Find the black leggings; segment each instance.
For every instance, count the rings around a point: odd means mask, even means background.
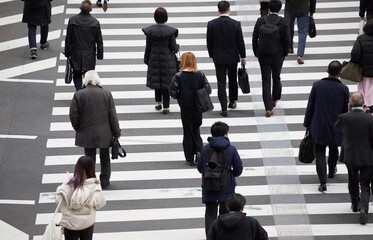
[[[66,228],[64,228],[64,232],[65,240],[79,240],[77,239],[84,240],[92,240],[93,237],[94,225],[82,230],[70,230]]]
[[[155,89],[155,101],[158,102],[162,102],[162,97],[163,99],[163,108],[169,108],[170,101],[170,97],[168,89]]]

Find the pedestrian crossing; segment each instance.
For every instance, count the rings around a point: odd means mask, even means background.
[[[190,0],[186,2],[171,0],[137,0],[134,4],[125,0],[110,1],[106,14],[100,8],[94,8],[91,14],[100,20],[104,41],[104,61],[97,61],[96,69],[100,76],[103,87],[112,91],[122,131],[121,143],[126,149],[128,157],[112,161],[111,185],[104,193],[108,205],[97,213],[94,240],[109,239],[174,239],[185,240],[204,239],[204,206],[201,201],[200,175],[195,168],[186,166],[182,148],[182,127],[177,102],[172,100],[169,114],[164,115],[154,110],[153,91],[146,88],[146,66],[143,62],[145,39],[140,29],[154,23],[152,14],[158,6],[166,7],[169,14],[169,24],[179,29],[178,42],[181,46],[181,52],[192,51],[196,55],[199,69],[205,73],[213,88],[212,97],[215,110],[204,115],[201,134],[205,144],[209,133],[209,127],[216,121],[224,121],[230,125],[230,142],[236,146],[245,166],[242,175],[237,179],[238,183],[236,190],[247,198],[246,213],[257,218],[272,239],[369,239],[373,234],[372,224],[358,225],[358,215],[351,213],[347,185],[347,169],[339,163],[337,176],[328,183],[328,190],[322,194],[317,191],[318,181],[314,164],[306,165],[297,162],[299,140],[304,136],[303,120],[309,92],[314,81],[326,77],[326,68],[331,60],[347,61],[357,34],[358,1],[328,0],[318,3],[315,18],[319,35],[313,39],[308,38],[304,65],[298,65],[292,55],[285,59],[282,77],[283,97],[275,109],[275,114],[270,118],[264,118],[264,108],[261,98],[261,79],[258,62],[252,54],[251,37],[253,26],[259,15],[259,5],[257,0],[231,1],[232,17],[241,21],[245,37],[247,56],[247,67],[250,76],[251,92],[248,96],[239,93],[238,107],[225,118],[219,116],[220,107],[217,97],[214,66],[207,54],[205,39],[207,21],[217,17],[216,0]],[[45,226],[53,214],[56,187],[68,178],[78,158],[84,151],[74,145],[74,133],[68,118],[70,102],[74,93],[74,85],[65,85],[63,78],[65,59],[63,55],[58,55],[58,70],[49,136],[46,143],[45,172],[42,177],[43,190],[39,195],[38,203],[40,207],[35,219],[36,227]],[[67,0],[65,26],[70,16],[78,13],[80,0]],[[272,202],[274,197],[288,199],[300,194],[306,202],[293,203],[289,201],[280,204]],[[299,184],[286,182],[285,176],[299,178]],[[278,217],[293,216],[292,220],[278,224]],[[306,215],[310,222],[296,222],[299,215]],[[356,91],[356,85],[346,81],[350,91]],[[290,165],[283,159],[293,159],[295,164]],[[41,230],[39,235],[32,236],[34,240],[41,240]],[[268,182],[269,177],[276,178],[278,182]],[[97,164],[97,173],[101,170]]]

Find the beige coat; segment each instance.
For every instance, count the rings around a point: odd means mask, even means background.
[[[66,228],[70,230],[82,230],[87,228],[91,226],[95,223],[96,211],[106,205],[106,201],[102,193],[101,185],[99,180],[95,178],[88,178],[84,183],[83,187],[76,189],[73,193],[73,185],[65,183],[59,186],[56,191],[56,203],[57,205],[62,201],[60,208],[62,215],[61,225]]]

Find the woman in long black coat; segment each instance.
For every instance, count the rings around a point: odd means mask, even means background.
[[[51,0],[21,0],[25,2],[24,4],[24,8],[22,22],[27,23],[28,25],[28,37],[31,56],[32,59],[38,58],[37,57],[36,29],[37,26],[40,26],[40,30],[41,36],[40,42],[41,46],[40,45],[41,50],[45,50],[49,48],[49,43],[47,40],[49,28],[49,24],[51,23]]]
[[[169,104],[170,100],[169,89],[170,84],[173,77],[177,71],[177,60],[175,55],[179,50],[179,45],[175,42],[178,35],[178,30],[165,24],[168,19],[167,11],[163,8],[157,8],[154,14],[154,18],[157,24],[148,27],[143,29],[142,30],[146,36],[146,45],[144,57],[144,63],[148,65],[147,78],[147,87],[155,90],[155,99],[156,103],[155,110],[162,110],[162,99],[163,101],[163,113],[166,114],[169,112]]]

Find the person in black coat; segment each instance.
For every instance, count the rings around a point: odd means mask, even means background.
[[[220,14],[220,17],[208,22],[206,38],[209,57],[212,58],[215,65],[216,74],[218,85],[218,96],[221,106],[221,110],[220,114],[225,117],[227,116],[227,104],[226,81],[226,75],[228,72],[229,84],[229,103],[228,107],[234,109],[236,106],[236,102],[238,98],[237,69],[237,63],[240,62],[240,56],[243,67],[246,63],[246,54],[244,41],[240,22],[230,18],[230,5],[228,1],[220,1],[218,4],[218,10]]]
[[[346,165],[348,170],[348,176],[349,180],[348,184],[351,201],[351,207],[354,212],[360,211],[360,223],[363,224],[367,223],[367,216],[369,205],[370,185],[373,180],[373,116],[364,112],[363,106],[364,104],[364,97],[360,92],[356,92],[351,95],[349,102],[349,112],[338,116],[338,119],[335,124],[336,130],[342,132],[343,134],[342,150],[344,155],[343,161]],[[359,198],[359,181],[360,183],[361,194]]]
[[[49,24],[51,23],[51,0],[21,0],[24,1],[24,6],[22,22],[29,24],[28,25],[28,38],[30,50],[31,58],[36,60],[37,56],[36,29],[40,25],[40,33],[41,37],[40,42],[40,46],[41,50],[47,50],[51,44],[47,41],[49,28]]]
[[[281,9],[282,3],[278,0],[273,0],[269,2],[269,9],[270,13],[268,16],[264,16],[258,19],[255,25],[252,39],[252,43],[254,55],[258,58],[260,64],[262,77],[262,96],[266,110],[265,115],[267,117],[273,116],[273,109],[281,98],[282,87],[280,76],[283,62],[288,53],[290,41],[289,26],[286,20],[282,17],[278,16],[278,13]],[[266,27],[266,22],[276,25],[278,28],[279,37],[270,42],[260,42],[260,28]],[[263,52],[264,49],[269,49],[271,46],[274,50],[270,53]],[[273,79],[272,95],[271,93],[271,74]]]
[[[170,100],[169,89],[171,81],[178,70],[176,55],[175,55],[179,50],[179,45],[175,42],[178,35],[178,30],[165,24],[168,19],[168,15],[166,9],[160,7],[155,10],[154,17],[157,24],[144,28],[142,30],[146,36],[146,44],[144,56],[144,63],[148,65],[147,76],[147,82],[146,86],[152,89],[155,89],[155,99],[156,103],[155,110],[162,110],[162,99],[163,101],[163,113],[166,114],[169,112],[169,106]]]
[[[252,217],[246,216],[246,213],[243,213],[244,208],[246,203],[246,199],[240,194],[236,193],[229,196],[227,202],[226,206],[229,213],[221,215],[213,222],[210,228],[209,232],[207,236],[207,240],[267,240],[268,238],[267,233],[256,219]]]
[[[367,21],[373,18],[373,1],[371,0],[360,0],[359,13],[360,19],[363,20],[364,20],[365,12],[366,12]]]
[[[78,14],[70,18],[68,24],[65,42],[65,56],[71,60],[70,62],[73,69],[73,78],[75,87],[78,92],[82,87],[82,76],[89,70],[94,70],[96,63],[96,53],[97,55],[97,59],[102,60],[103,58],[103,40],[99,21],[89,14],[92,10],[92,3],[88,0],[84,0],[80,6],[81,12]],[[95,51],[97,46],[97,52]]]
[[[170,94],[172,98],[177,99],[181,110],[181,117],[183,128],[183,146],[185,158],[189,166],[194,166],[196,161],[203,146],[202,140],[200,136],[200,127],[202,123],[202,112],[197,111],[196,102],[196,93],[197,89],[206,88],[208,93],[211,94],[211,88],[204,73],[197,70],[197,66],[196,59],[193,53],[189,52],[185,52],[181,57],[180,71],[174,77],[170,86]]]
[[[339,79],[342,72],[342,64],[338,61],[332,61],[328,67],[329,76],[318,81],[314,82],[309,96],[308,103],[305,115],[303,126],[309,129],[312,140],[315,144],[316,158],[316,168],[320,184],[318,190],[322,192],[327,190],[326,184],[327,180],[326,173],[327,172],[325,151],[327,146],[329,147],[329,153],[328,164],[329,172],[328,177],[333,178],[337,170],[336,166],[338,158],[338,146],[341,146],[343,135],[335,131],[334,125],[339,114],[347,112],[349,97],[350,96],[348,87],[343,84]]]

